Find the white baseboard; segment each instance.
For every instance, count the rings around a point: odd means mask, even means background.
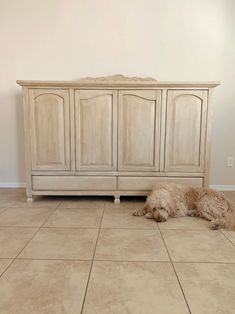
[[[24,182],[0,182],[0,188],[24,188],[26,187],[26,183]],[[210,189],[211,188],[222,191],[235,191],[235,185],[210,185]]]
[[[210,188],[212,188],[216,190],[225,191],[235,191],[235,185],[210,185]]]
[[[24,188],[26,187],[26,183],[24,182],[0,182],[0,188]]]

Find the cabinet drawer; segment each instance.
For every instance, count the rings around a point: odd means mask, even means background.
[[[115,190],[117,186],[117,177],[105,177],[99,176],[95,177],[87,176],[33,176],[32,182],[33,190],[69,190],[74,190],[72,191],[81,190],[97,190],[95,191],[104,190]]]
[[[155,185],[159,183],[166,182],[173,182],[178,183],[195,186],[196,187],[202,187],[203,185],[203,178],[183,178],[169,177],[165,178],[149,177],[119,177],[118,180],[118,189],[121,190],[131,190],[129,191],[138,190],[152,190],[154,186]]]

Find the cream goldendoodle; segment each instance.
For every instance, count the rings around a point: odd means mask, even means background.
[[[211,228],[214,229],[224,228],[232,230],[235,230],[235,206],[221,193],[212,189],[200,188],[196,188],[174,183],[163,183],[156,186],[155,188],[147,198],[144,208],[136,210],[132,215],[139,216],[143,216],[154,219],[158,222],[164,222],[170,217],[197,216],[205,219],[211,222]]]

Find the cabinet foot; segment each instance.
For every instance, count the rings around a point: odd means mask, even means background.
[[[27,201],[28,203],[32,203],[33,201],[33,197],[27,197]]]
[[[114,204],[120,204],[120,196],[116,197],[116,195],[114,199]]]

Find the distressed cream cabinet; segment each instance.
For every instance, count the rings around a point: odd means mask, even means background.
[[[208,186],[209,168],[211,97],[213,88],[217,86],[220,82],[162,82],[149,78],[130,78],[119,75],[109,77],[93,78],[87,78],[76,81],[17,81],[23,88],[24,125],[27,190],[27,199],[32,202],[33,195],[113,195],[118,204],[121,195],[147,195],[155,184],[162,181],[171,181],[198,186]]]

